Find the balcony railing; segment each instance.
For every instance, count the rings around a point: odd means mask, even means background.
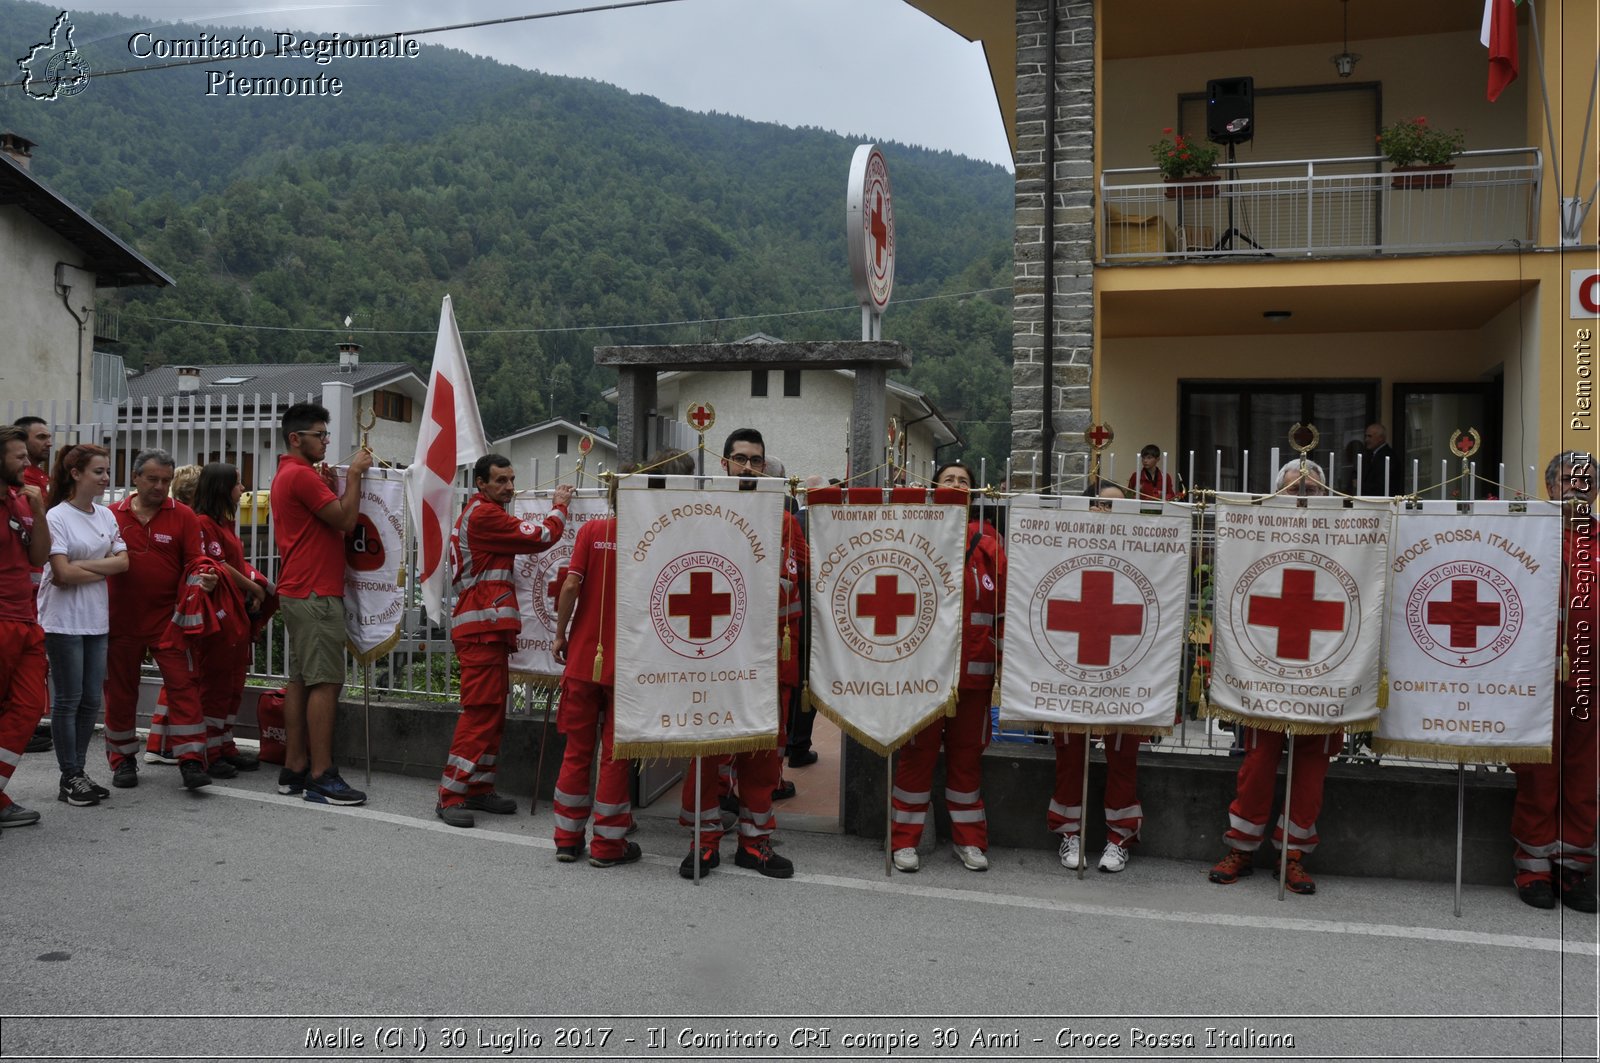
[[[1106,262],[1203,260],[1260,256],[1354,256],[1494,250],[1532,245],[1537,233],[1542,157],[1538,148],[1467,151],[1453,157],[1454,169],[1425,174],[1382,171],[1383,156],[1245,162],[1218,165],[1223,179],[1209,183],[1165,183],[1154,166],[1101,171],[1100,252]]]

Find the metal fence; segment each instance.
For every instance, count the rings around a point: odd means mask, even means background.
[[[1529,246],[1537,239],[1542,153],[1531,147],[1463,152],[1453,157],[1453,169],[1421,173],[1379,171],[1383,156],[1370,156],[1220,164],[1218,180],[1161,181],[1157,167],[1107,169],[1101,172],[1100,250],[1102,261],[1197,260],[1273,255],[1299,257],[1488,250]]]

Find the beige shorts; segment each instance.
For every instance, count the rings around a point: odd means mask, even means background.
[[[324,597],[313,594],[306,599],[282,598],[280,604],[287,636],[287,673],[290,680],[313,686],[329,683],[342,684],[345,678],[345,619],[343,597]]]

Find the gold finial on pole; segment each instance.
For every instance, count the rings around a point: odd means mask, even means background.
[[[1098,494],[1098,485],[1101,478],[1102,452],[1111,445],[1115,437],[1112,427],[1106,422],[1092,424],[1083,432],[1083,440],[1091,450],[1091,462],[1088,488],[1092,494]]]

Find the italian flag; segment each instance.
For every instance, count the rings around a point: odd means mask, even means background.
[[[1480,39],[1489,52],[1487,99],[1493,103],[1518,75],[1518,44],[1516,7],[1522,0],[1485,0]]]

